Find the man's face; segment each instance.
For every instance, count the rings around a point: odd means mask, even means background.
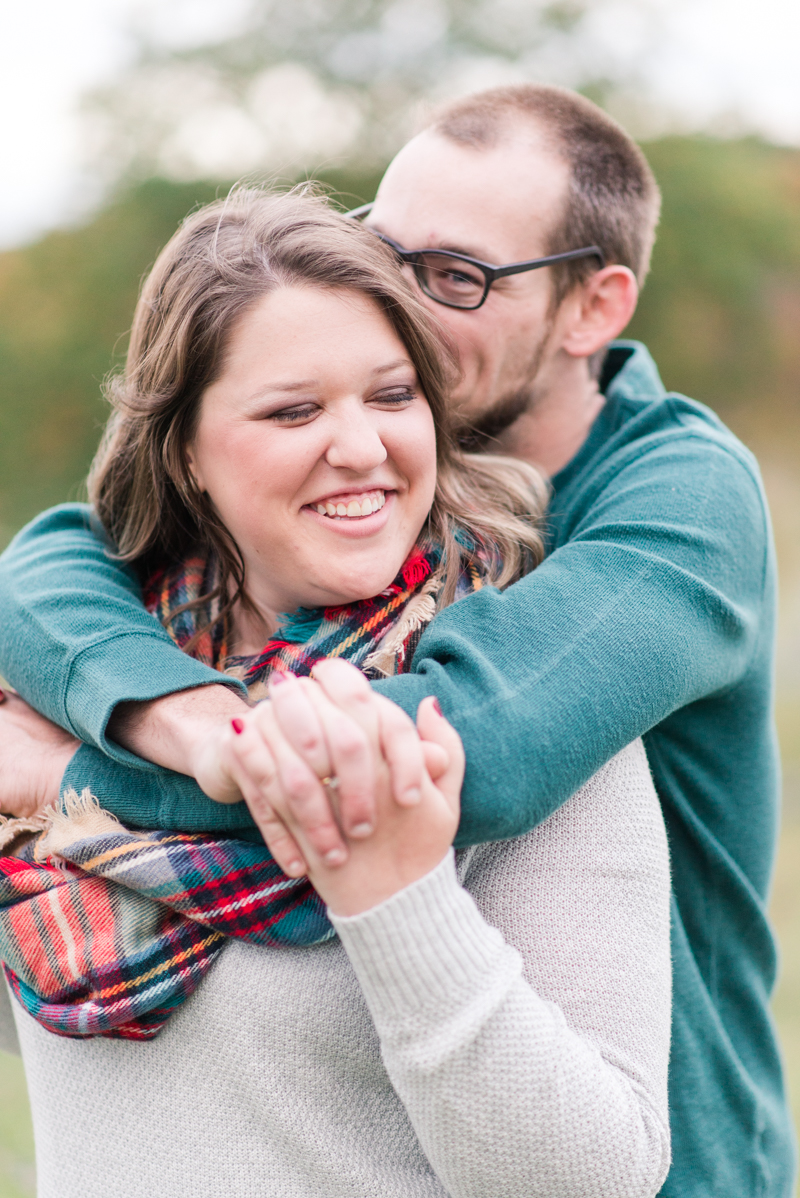
[[[408,249],[433,247],[461,252],[498,266],[542,256],[548,252],[548,238],[566,194],[569,168],[544,143],[535,128],[526,127],[491,149],[472,149],[426,131],[406,145],[388,168],[367,223]],[[533,403],[542,387],[547,387],[548,357],[554,351],[548,335],[552,327],[550,271],[545,268],[496,281],[481,309],[467,311],[449,308],[422,296],[435,318],[443,325],[457,353],[463,375],[452,396],[461,422],[480,424],[490,413],[497,432]]]

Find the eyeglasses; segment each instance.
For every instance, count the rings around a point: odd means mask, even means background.
[[[605,266],[604,254],[597,245],[498,267],[460,253],[435,250],[407,250],[392,239],[376,230],[372,230],[382,241],[392,248],[400,261],[410,265],[423,292],[436,302],[457,309],[474,310],[482,306],[493,283],[500,278],[518,274],[559,263],[591,256],[597,258],[601,269]],[[345,214],[353,219],[361,219],[369,213],[374,204],[368,203]]]

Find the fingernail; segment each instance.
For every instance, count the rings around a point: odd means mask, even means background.
[[[350,834],[352,837],[359,838],[364,838],[370,836],[373,830],[373,825],[368,822],[362,822],[352,827]]]
[[[346,858],[345,853],[340,849],[332,849],[327,852],[324,857],[325,864],[330,867],[334,867],[343,864]]]
[[[283,671],[275,671],[270,676],[269,680],[272,685],[277,686],[286,682],[289,680],[290,675]]]
[[[297,877],[303,874],[304,870],[303,862],[296,860],[287,864],[286,869],[287,875],[291,877]]]
[[[415,805],[419,803],[421,799],[421,791],[419,787],[410,787],[405,792],[405,800],[408,805]]]
[[[231,725],[233,729],[236,734],[242,734],[244,730],[245,726],[242,720],[238,718],[231,719]]]
[[[439,702],[438,698],[434,697],[433,702],[433,707],[436,714],[443,718],[443,714],[441,706]]]

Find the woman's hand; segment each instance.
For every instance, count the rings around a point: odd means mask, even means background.
[[[463,753],[459,737],[438,711],[435,698],[420,704],[417,729],[398,707],[373,694],[362,675],[344,662],[325,662],[315,671],[319,684],[284,676],[271,686],[272,703],[260,705],[245,719],[241,732],[231,737],[229,748],[248,804],[265,838],[288,873],[306,872],[334,914],[353,915],[376,905],[434,869],[448,851],[458,825],[460,788],[463,775]],[[361,771],[365,791],[374,801],[370,821],[348,836],[334,826],[339,843],[344,839],[346,856],[337,849],[318,851],[320,822],[335,819],[340,769]],[[288,860],[298,845],[304,860]],[[404,791],[398,795],[397,777]]]
[[[267,820],[278,768],[266,734],[273,718],[273,703],[265,702],[207,731],[191,770],[205,793],[220,801],[242,798],[262,811],[261,830],[276,861],[289,876],[301,876],[308,868],[304,854],[289,827],[297,827],[315,856],[333,867],[343,864],[349,854],[349,842],[370,836],[375,825],[376,807],[373,744],[379,740],[390,772],[394,798],[402,807],[419,803],[425,770],[435,779],[445,770],[447,753],[431,742],[423,742],[413,722],[393,703],[374,694],[359,671],[345,662],[323,661],[314,673],[331,701],[325,709],[325,727],[312,697],[319,689],[284,674],[273,676],[270,689],[282,734],[296,752],[290,765],[284,760],[279,799],[272,819]],[[336,801],[320,780],[328,776],[337,778]]]
[[[37,814],[47,806],[58,801],[62,777],[80,742],[37,712],[13,691],[0,691],[0,811],[9,815],[28,818]]]

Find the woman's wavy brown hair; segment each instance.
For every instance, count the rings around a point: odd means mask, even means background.
[[[446,402],[448,367],[425,309],[397,268],[393,254],[369,231],[336,211],[307,186],[280,195],[244,187],[190,215],[160,254],[141,291],[134,317],[125,370],[107,383],[107,396],[114,409],[89,475],[89,496],[121,559],[131,563],[143,578],[196,552],[213,555],[218,563],[216,590],[197,602],[220,598],[219,619],[226,619],[237,600],[247,602],[245,569],[241,553],[206,494],[197,489],[185,453],[194,436],[203,393],[221,372],[232,330],[243,313],[261,297],[283,286],[313,286],[354,291],[375,301],[408,351],[433,415],[437,439],[438,482],[425,534],[443,546],[441,606],[452,601],[462,560],[471,555],[469,534],[491,555],[490,581],[503,587],[537,564],[543,553],[539,523],[547,491],[537,471],[516,459],[462,454],[451,435]]]

